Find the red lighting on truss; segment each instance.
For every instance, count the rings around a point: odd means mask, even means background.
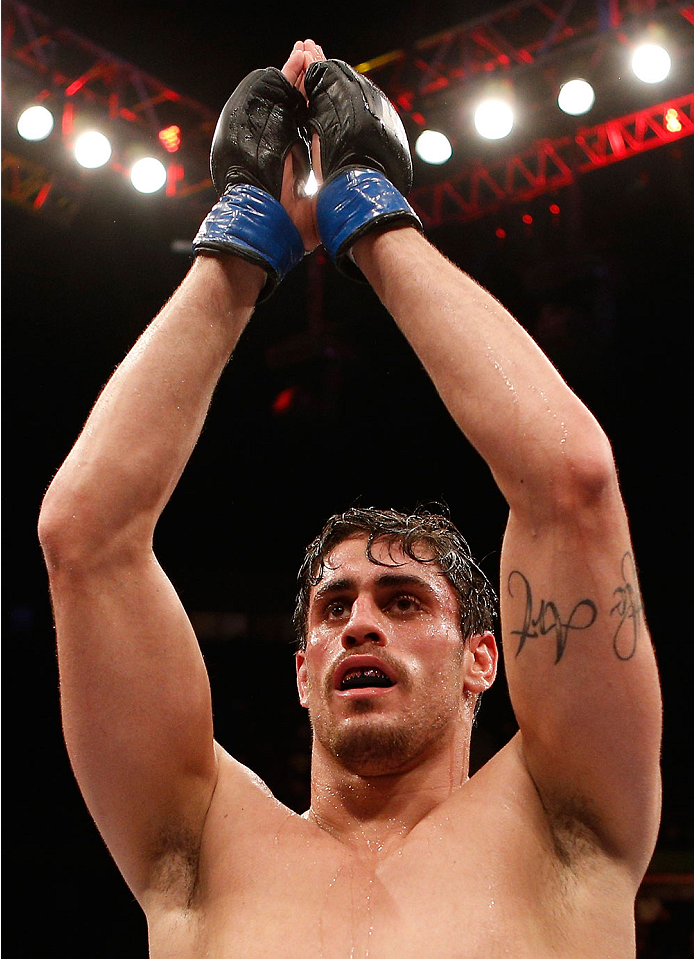
[[[523,152],[486,164],[479,161],[464,169],[449,180],[416,189],[408,198],[428,229],[452,221],[467,222],[489,214],[510,203],[523,202],[574,182],[579,175],[601,168],[643,152],[672,143],[694,133],[694,92],[685,96],[588,128],[582,128],[572,137],[539,140]]]
[[[175,125],[171,125],[159,131],[158,138],[165,150],[170,153],[177,152],[181,144],[181,131],[179,126]]]
[[[48,182],[43,184],[36,196],[33,203],[33,206],[36,211],[44,205],[52,187],[52,183]]]
[[[167,169],[167,179],[165,192],[167,196],[175,196],[178,191],[178,186],[183,182],[185,174],[184,166],[179,163],[170,163]]]

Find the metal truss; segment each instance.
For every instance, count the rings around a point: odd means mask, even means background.
[[[54,108],[64,146],[71,146],[83,114],[97,114],[117,129],[111,168],[124,175],[136,144],[159,145],[159,131],[174,124],[181,129],[181,147],[169,160],[166,194],[172,201],[210,203],[213,195],[207,158],[217,115],[204,106],[16,0],[3,3],[3,117],[12,116],[6,106],[30,99]],[[528,82],[531,75],[543,74],[552,81],[551,63],[584,45],[624,39],[652,21],[676,25],[680,51],[694,53],[694,5],[672,0],[520,0],[506,8],[422,40],[407,50],[398,50],[357,66],[376,81],[395,102],[411,132],[438,109],[451,109],[445,94],[457,86],[467,94],[485,77],[524,78],[524,96],[536,109],[546,92]],[[411,198],[427,227],[455,219],[470,220],[569,183],[581,174],[692,133],[691,95],[658,106],[627,113],[642,104],[624,103],[611,107],[621,118],[596,117],[604,122],[563,137],[547,126],[548,136],[495,162],[476,160],[468,154],[464,168],[440,182],[418,188]],[[3,136],[3,197],[37,212],[71,215],[88,180],[78,169],[66,169],[67,158],[44,146],[37,155],[14,134]],[[677,109],[681,129],[672,131],[664,119],[666,109]],[[422,175],[447,175],[429,168]]]
[[[19,155],[3,149],[1,166],[2,176],[2,199],[31,213],[40,214],[46,218],[65,225],[70,222],[79,208],[83,193],[83,188],[79,181],[47,170],[44,166]]]
[[[168,195],[185,196],[209,188],[209,148],[217,117],[208,107],[174,90],[156,78],[16,0],[5,0],[2,10],[3,18],[2,54],[4,63],[3,94],[5,99],[30,99],[56,109],[63,140],[69,146],[82,113],[100,116],[118,130],[111,166],[122,173],[134,141],[160,147],[159,132],[174,124],[181,129],[181,149],[168,160]]]
[[[417,189],[408,197],[427,229],[453,221],[471,221],[495,212],[503,206],[529,200],[572,183],[580,175],[612,164],[648,150],[674,142],[694,133],[694,92],[685,96],[588,128],[579,129],[574,136],[536,142],[527,150],[491,163],[475,163],[447,181]]]
[[[427,98],[442,91],[477,79],[509,74],[519,67],[527,68],[588,38],[598,41],[611,34],[623,42],[631,34],[656,20],[660,23],[674,22],[676,28],[687,25],[689,44],[694,38],[694,4],[673,0],[521,0],[500,10],[418,41],[411,48],[396,50],[358,65],[356,69],[367,74],[386,92],[402,112],[423,123]]]

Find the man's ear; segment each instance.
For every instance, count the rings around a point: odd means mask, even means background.
[[[490,687],[496,677],[498,662],[498,650],[494,635],[489,631],[485,631],[466,640],[467,664],[465,686],[470,692],[481,693]]]
[[[308,681],[305,661],[306,659],[304,650],[300,650],[295,653],[295,659],[297,686],[300,704],[306,708],[308,705]]]

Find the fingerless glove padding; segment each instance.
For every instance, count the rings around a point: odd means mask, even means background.
[[[412,162],[406,133],[399,116],[385,94],[368,79],[340,60],[315,61],[306,72],[305,87],[309,103],[309,127],[320,136],[321,163],[323,179],[327,181],[350,167],[363,167],[377,170],[384,174],[401,193],[408,193],[412,185]]]
[[[385,94],[369,80],[341,60],[315,61],[306,72],[305,86],[309,102],[309,126],[320,138],[321,165],[324,183],[317,197],[317,225],[323,244],[341,272],[354,279],[363,280],[363,276],[349,254],[354,243],[368,231],[410,225],[422,230],[421,222],[403,196],[412,186],[412,164],[407,136],[400,118]]]
[[[298,176],[309,169],[307,145],[301,133],[306,117],[306,104],[303,97],[277,68],[271,67],[253,71],[241,81],[222,110],[213,138],[210,161],[212,180],[220,198],[203,222],[193,243],[194,254],[234,254],[263,267],[268,275],[258,301],[267,298],[287,272],[302,259],[305,252],[301,236],[280,202],[285,161],[292,148],[299,167]]]
[[[253,71],[241,81],[227,102],[220,115],[213,138],[210,163],[212,179],[219,197],[229,186],[239,183],[250,183],[270,193],[276,200],[280,200],[285,159],[292,148],[296,148],[295,154],[306,173],[309,168],[307,145],[300,132],[306,119],[306,103],[302,95],[277,68],[271,67]]]

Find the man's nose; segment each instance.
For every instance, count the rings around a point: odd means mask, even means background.
[[[342,644],[345,649],[355,648],[368,643],[384,645],[388,642],[381,621],[381,615],[380,611],[371,600],[364,598],[359,598],[353,604],[350,617],[342,634]]]

